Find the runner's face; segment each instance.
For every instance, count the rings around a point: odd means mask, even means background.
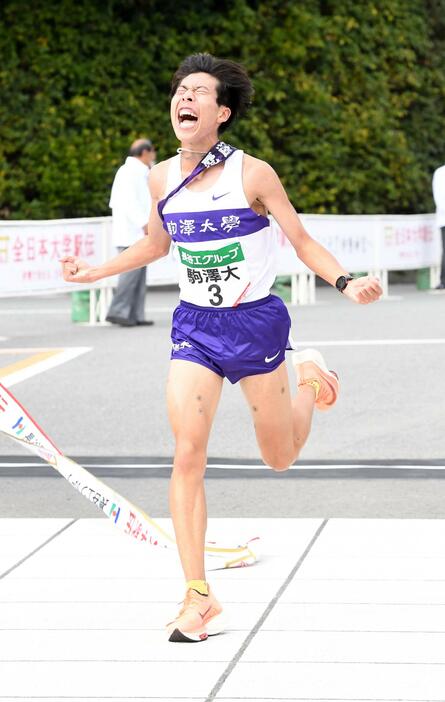
[[[177,138],[182,142],[196,142],[208,140],[214,142],[219,125],[230,117],[230,108],[217,104],[217,79],[206,73],[193,73],[183,79],[179,84],[175,94],[171,101],[171,120]]]

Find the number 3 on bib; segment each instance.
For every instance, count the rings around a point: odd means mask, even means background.
[[[240,303],[250,284],[249,273],[241,244],[238,240],[234,240],[224,246],[204,251],[196,249],[203,243],[189,242],[188,249],[178,244],[178,253],[181,264],[180,275],[181,299],[194,304],[205,307],[231,307]],[[206,242],[208,247],[221,242]]]
[[[223,303],[223,298],[221,294],[221,288],[218,284],[213,284],[208,287],[208,292],[212,294],[212,297],[210,297],[209,301],[211,305],[215,306],[219,306]]]

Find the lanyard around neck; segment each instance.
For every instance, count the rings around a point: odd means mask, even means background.
[[[224,162],[238,149],[224,142],[220,141],[214,145],[186,178],[162,200],[158,204],[158,212],[162,222],[164,219],[163,214],[163,210],[168,200],[178,193],[181,189],[185,187],[196,177],[206,169]]]

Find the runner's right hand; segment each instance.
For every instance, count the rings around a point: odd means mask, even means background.
[[[95,279],[93,273],[94,269],[77,257],[71,256],[67,256],[59,260],[62,264],[62,269],[63,277],[66,282],[87,283],[94,282]]]

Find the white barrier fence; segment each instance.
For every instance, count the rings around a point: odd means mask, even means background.
[[[0,222],[0,297],[76,291],[84,289],[100,289],[100,296],[91,295],[91,321],[104,319],[115,279],[107,279],[92,285],[82,286],[67,283],[62,279],[59,258],[64,255],[78,255],[92,265],[97,264],[114,254],[111,244],[111,217],[60,220]],[[380,276],[386,296],[388,293],[388,271],[429,268],[432,287],[438,282],[441,253],[441,241],[434,214],[414,215],[308,215],[300,215],[303,223],[312,236],[330,251],[350,273],[371,272]],[[315,302],[315,276],[302,263],[276,222],[272,221],[272,228],[277,240],[277,276],[292,276],[292,304]],[[168,256],[149,266],[148,285],[158,285],[178,283],[177,266],[171,251]]]
[[[438,283],[442,249],[440,231],[437,227],[434,214],[409,215],[301,215],[302,222],[309,233],[338,259],[347,271],[352,273],[367,272],[378,276],[381,280],[385,296],[388,296],[388,272],[430,268],[430,286],[434,287]],[[306,303],[315,301],[315,284],[312,273],[299,261],[294,250],[279,227],[275,224],[278,238],[278,275],[292,275],[292,303]]]

